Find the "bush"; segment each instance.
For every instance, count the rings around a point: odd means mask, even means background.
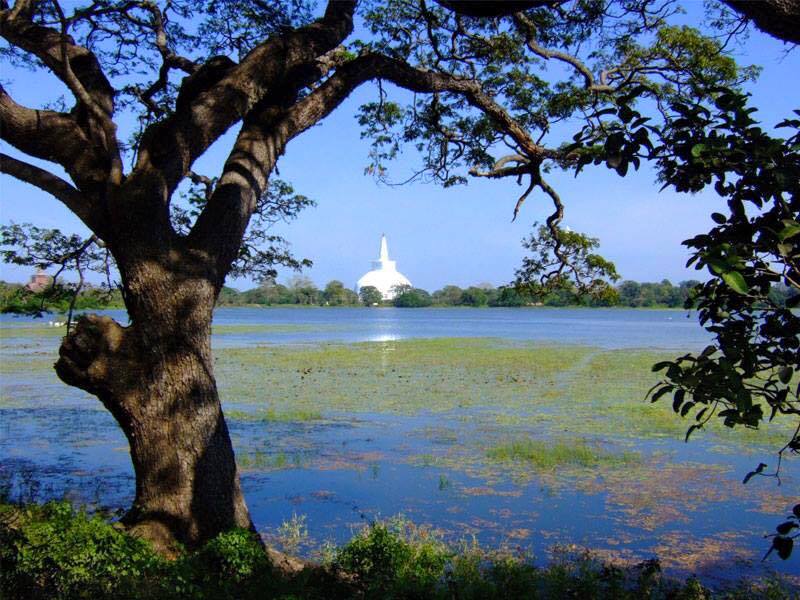
[[[165,582],[167,591],[173,591],[180,596],[214,599],[233,598],[254,598],[273,597],[265,594],[272,586],[274,577],[268,557],[254,532],[243,529],[235,529],[218,535],[195,553],[185,555],[175,563],[173,580],[177,585],[170,586],[169,581]]]
[[[446,565],[450,558],[450,554],[442,543],[425,530],[419,529],[399,518],[385,523],[378,523],[364,530],[335,554],[333,567],[354,577],[367,598],[384,598],[433,597],[444,577]]]
[[[26,598],[87,598],[136,596],[148,578],[155,576],[162,570],[164,563],[145,542],[124,534],[107,523],[99,516],[89,516],[82,512],[75,512],[67,502],[53,502],[42,506],[30,506],[23,509],[7,506],[2,507],[0,514],[0,587],[4,595]]]
[[[779,579],[758,583],[744,582],[736,589],[714,594],[691,577],[684,585],[663,577],[655,559],[629,569],[609,566],[585,551],[556,547],[551,565],[537,568],[526,554],[482,551],[475,543],[454,551],[427,530],[400,519],[374,524],[341,548],[333,550],[326,568],[307,569],[288,578],[274,571],[255,533],[240,529],[223,533],[195,552],[187,552],[172,562],[157,556],[148,544],[125,534],[99,517],[73,510],[66,501],[22,507],[0,504],[0,598],[19,599],[205,599],[209,600],[280,599],[443,599],[478,600],[498,598],[561,598],[709,600],[713,598],[782,600],[797,596]]]

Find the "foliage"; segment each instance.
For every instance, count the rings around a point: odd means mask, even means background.
[[[416,528],[407,521],[398,519],[387,523],[377,523],[365,529],[336,554],[333,564],[336,569],[354,576],[364,595],[371,598],[423,597],[436,588],[444,573],[444,568],[450,554],[442,543],[425,530]]]
[[[459,305],[461,302],[463,291],[461,288],[455,285],[446,285],[441,289],[435,291],[432,295],[432,300],[436,305],[454,306]]]
[[[312,280],[306,277],[298,276],[294,276],[288,283],[288,290],[294,296],[296,304],[308,305],[315,304],[320,304],[322,299],[320,292]]]
[[[792,510],[792,514],[788,516],[786,521],[780,524],[776,528],[776,533],[771,535],[772,541],[771,545],[764,558],[766,559],[774,550],[784,560],[788,558],[792,553],[795,539],[800,536],[800,534],[793,531],[800,528],[800,504],[796,504]]]
[[[471,286],[462,292],[459,302],[460,305],[479,307],[487,306],[489,301],[489,297],[486,289],[474,286]]]
[[[613,264],[592,251],[600,245],[598,240],[574,231],[543,225],[533,234],[523,241],[523,245],[532,254],[523,258],[522,265],[516,272],[516,287],[525,289],[531,296],[541,297],[555,291],[564,290],[574,291],[576,297],[587,297],[599,300],[612,299],[614,292],[607,280],[616,281],[619,277]]]
[[[110,291],[103,287],[97,287],[85,285],[76,297],[73,288],[56,284],[45,289],[40,292],[31,292],[19,284],[8,290],[0,298],[0,312],[24,315],[42,316],[45,311],[66,314],[70,309],[81,310],[120,308],[124,307],[120,291],[116,289]]]
[[[196,552],[185,556],[182,562],[176,570],[178,574],[186,574],[189,583],[201,588],[197,591],[186,588],[192,596],[208,598],[237,598],[243,596],[253,597],[259,587],[264,587],[273,576],[269,560],[260,541],[255,533],[242,529],[234,529],[220,534]]]
[[[288,521],[284,520],[279,528],[278,537],[285,551],[296,554],[302,544],[309,538],[305,515],[298,515],[293,512],[292,516]]]
[[[353,291],[344,287],[343,282],[336,280],[331,280],[326,286],[322,294],[322,299],[325,305],[340,306],[347,305],[352,306],[359,304],[359,296]]]
[[[379,305],[383,302],[383,298],[381,292],[373,286],[364,286],[359,291],[359,296],[361,303],[365,306],[370,306]]]
[[[556,307],[577,306],[595,307],[674,308],[693,306],[692,290],[700,283],[696,280],[684,281],[676,285],[665,279],[659,282],[638,282],[626,280],[615,286],[610,286],[597,296],[588,296],[581,293],[569,281],[562,289],[552,286],[545,294],[543,289],[539,289],[539,295],[534,295],[529,286],[503,286],[495,288],[487,283],[463,289],[455,285],[448,285],[430,294],[430,304],[427,304],[426,291],[415,288],[425,300],[423,306],[506,307],[517,307],[539,305]],[[323,305],[355,305],[355,297],[338,281],[334,280],[328,283],[321,293],[309,279],[301,279],[290,282],[291,288],[267,278],[257,287],[241,292],[232,288],[223,288],[218,304],[222,306],[263,305],[296,305],[317,303]],[[784,307],[796,294],[791,288],[778,284],[771,288],[769,295],[773,303]],[[382,305],[381,293],[370,285],[359,291],[360,302],[366,306]],[[403,300],[403,307],[417,307],[419,298],[415,298],[413,303]],[[8,292],[7,298],[14,298],[14,293]]]
[[[745,582],[738,587],[713,593],[692,577],[682,584],[662,576],[657,561],[651,560],[628,569],[606,564],[586,552],[554,548],[552,563],[538,568],[526,554],[483,550],[474,543],[450,548],[429,530],[399,518],[367,527],[344,546],[332,550],[325,568],[309,568],[291,577],[272,568],[266,553],[250,531],[236,530],[221,534],[196,551],[183,553],[171,561],[158,556],[145,541],[129,536],[100,517],[74,511],[65,501],[38,506],[0,505],[0,593],[5,597],[39,599],[206,599],[210,600],[311,598],[344,599],[356,597],[375,599],[462,598],[475,600],[509,598],[587,598],[633,600],[643,597],[703,600],[719,597],[727,600],[788,599],[793,592],[777,579],[761,585]]]
[[[0,514],[0,582],[3,592],[31,598],[87,598],[124,596],[132,589],[141,589],[141,578],[156,575],[163,567],[162,561],[145,542],[135,539],[108,525],[103,518],[74,511],[68,503],[60,502],[20,509],[4,505]]]
[[[710,184],[728,201],[730,215],[713,214],[717,227],[684,243],[694,250],[689,264],[708,269],[713,278],[693,290],[701,322],[717,339],[699,355],[690,354],[655,366],[654,370],[666,370],[666,382],[654,390],[653,399],[673,392],[675,410],[687,416],[694,408],[697,429],[715,414],[729,426],[757,427],[762,420],[781,415],[800,416],[799,390],[792,379],[800,364],[800,318],[790,310],[800,298],[794,294],[783,306],[775,301],[774,287],[782,285],[799,291],[800,229],[800,134],[785,140],[773,138],[756,125],[744,95],[726,91],[717,97],[715,114],[700,106],[682,108],[685,117],[665,131],[664,141],[673,151],[661,160],[663,180],[680,191],[696,191]],[[800,450],[800,440],[795,436],[784,449]],[[782,126],[800,129],[800,120],[783,122]]]
[[[57,229],[43,229],[28,223],[20,225],[13,223],[9,225],[0,225],[0,254],[5,262],[21,266],[35,267],[41,271],[55,266],[56,271],[48,288],[34,295],[26,295],[23,290],[10,304],[14,312],[41,316],[43,312],[54,309],[69,313],[70,319],[79,297],[86,286],[85,275],[87,271],[101,274],[106,280],[101,288],[95,288],[95,296],[101,290],[105,293],[106,299],[98,298],[99,302],[110,302],[115,286],[111,281],[111,266],[113,259],[101,240],[93,235],[85,239],[75,234],[66,235]],[[63,272],[72,272],[78,275],[77,283],[66,283],[59,279]]]
[[[393,300],[394,307],[409,308],[417,308],[430,306],[432,303],[432,299],[429,293],[422,289],[409,286],[397,286],[396,295]]]
[[[653,401],[671,394],[675,412],[695,418],[686,437],[716,416],[728,427],[756,428],[782,414],[798,424],[792,436],[779,452],[776,470],[767,473],[763,464],[744,479],[746,483],[753,474],[779,476],[782,453],[800,451],[800,383],[795,375],[800,369],[800,317],[792,309],[800,299],[800,179],[800,119],[787,120],[777,125],[792,132],[787,139],[775,138],[757,125],[745,94],[717,87],[712,108],[697,103],[673,105],[678,115],[660,134],[662,146],[656,149],[662,180],[679,191],[696,192],[710,185],[728,202],[728,214],[713,213],[716,227],[683,243],[694,251],[688,264],[698,269],[707,268],[712,277],[692,291],[701,322],[716,340],[699,354],[692,353],[654,365],[655,371],[665,371],[665,380],[652,391]],[[788,288],[794,293],[781,303],[782,291]],[[791,552],[782,552],[775,546],[784,559]]]

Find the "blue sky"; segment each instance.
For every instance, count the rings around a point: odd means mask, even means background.
[[[375,99],[375,89],[366,85],[350,97],[332,116],[291,143],[279,164],[280,177],[293,183],[297,191],[315,199],[318,205],[305,211],[297,221],[276,228],[291,241],[295,256],[313,259],[314,267],[304,272],[319,285],[336,278],[351,288],[377,256],[381,232],[388,236],[390,255],[413,284],[433,291],[449,283],[465,286],[485,282],[497,285],[509,282],[523,254],[520,242],[535,221],[543,221],[552,209],[547,199],[536,193],[528,198],[516,222],[511,223],[512,208],[521,191],[513,182],[471,180],[469,185],[446,189],[423,183],[390,188],[363,174],[369,148],[360,138],[354,115],[360,102]],[[623,179],[604,167],[589,168],[578,178],[554,172],[550,180],[566,204],[565,225],[601,239],[601,254],[615,262],[623,278],[643,281],[696,279],[697,272],[683,268],[689,255],[679,242],[710,227],[710,214],[720,205],[713,193],[693,196],[658,191],[652,172],[645,167]],[[787,53],[783,44],[754,30],[736,57],[741,63],[762,65],[762,76],[750,88],[762,122],[769,126],[791,114],[798,106],[800,51]],[[32,222],[70,232],[83,230],[79,222],[60,203],[35,188],[0,175],[0,221]],[[38,107],[61,93],[55,79],[29,72],[17,73],[4,64],[0,78],[18,102]],[[211,176],[219,172],[234,133],[228,133],[198,161],[196,170]],[[402,180],[415,163],[412,154],[391,165],[394,180]],[[4,264],[0,268],[0,279],[23,282],[30,272]],[[246,280],[228,282],[241,289],[252,285]],[[282,272],[278,280],[291,278],[292,272]],[[16,154],[14,150],[1,143],[4,152]]]

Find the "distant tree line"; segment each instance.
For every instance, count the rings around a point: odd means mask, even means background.
[[[407,308],[422,307],[462,306],[469,307],[582,306],[660,307],[677,308],[684,307],[698,281],[690,280],[674,285],[666,279],[656,283],[641,283],[627,280],[614,287],[610,293],[599,298],[580,297],[574,289],[566,288],[551,292],[543,296],[535,296],[524,289],[511,286],[496,287],[486,283],[463,288],[453,285],[447,285],[433,292],[410,286],[398,286],[394,300],[383,302],[380,291],[368,285],[357,293],[345,287],[341,281],[332,280],[321,290],[308,277],[294,277],[285,285],[277,283],[271,279],[250,290],[240,292],[232,288],[224,288],[218,304],[230,306],[253,304],[259,305],[390,306]],[[771,293],[776,302],[784,303],[793,293],[787,286],[774,286]]]
[[[54,286],[50,285],[40,291],[35,292],[28,289],[23,284],[0,281],[0,313],[31,314],[46,312],[66,313],[72,300],[71,284],[58,284]],[[124,304],[119,290],[85,284],[75,300],[74,310],[91,310],[113,308],[123,308]]]
[[[565,288],[553,291],[543,296],[535,296],[523,289],[510,286],[495,287],[490,284],[480,284],[463,288],[450,284],[431,293],[426,290],[409,286],[399,286],[394,300],[385,302],[377,288],[367,286],[356,293],[337,280],[330,281],[320,290],[310,278],[296,275],[284,285],[269,278],[251,290],[241,291],[228,287],[222,289],[218,306],[240,306],[251,305],[274,306],[392,306],[405,308],[428,307],[508,307],[539,306],[562,307],[568,306],[611,307],[679,308],[685,306],[697,281],[691,280],[674,285],[667,280],[655,283],[625,280],[602,297],[581,297],[573,289]],[[21,284],[0,282],[0,312],[31,313],[42,305],[54,312],[66,311],[67,301],[59,299],[58,291],[31,292]],[[118,308],[123,305],[118,289],[109,293],[106,289],[89,286],[81,292],[76,303],[76,309]],[[769,298],[781,305],[795,293],[784,285],[774,285]]]

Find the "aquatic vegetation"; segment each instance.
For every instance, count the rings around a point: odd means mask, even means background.
[[[304,420],[303,413],[344,415],[361,412],[410,415],[447,412],[452,419],[493,421],[500,427],[523,428],[536,427],[540,434],[567,429],[576,436],[632,439],[659,438],[683,439],[687,425],[664,403],[649,404],[644,397],[657,378],[649,366],[668,355],[654,350],[604,350],[580,346],[552,346],[483,338],[440,338],[348,344],[329,343],[291,346],[274,345],[252,348],[228,348],[217,351],[217,369],[222,401],[240,407],[247,405],[268,406],[275,420]],[[733,437],[724,427],[710,427],[704,434],[736,447],[767,446],[786,434],[782,427],[773,426]],[[455,434],[439,425],[427,425],[428,435],[453,443]],[[244,420],[257,419],[229,409],[225,413]]]
[[[212,325],[212,335],[244,334],[267,333],[290,333],[316,330],[318,327],[305,324],[234,324]]]
[[[639,454],[631,452],[615,453],[608,452],[583,440],[539,440],[526,437],[499,444],[487,450],[487,457],[497,462],[521,462],[537,470],[551,470],[564,466],[593,467],[602,465],[607,466],[614,466],[625,465],[639,462],[641,458]]]
[[[743,453],[763,453],[780,428],[733,436],[723,427],[710,428],[690,444],[683,444],[686,424],[664,403],[649,404],[643,398],[655,379],[649,367],[666,354],[655,350],[618,350],[491,339],[442,338],[356,343],[321,343],[216,349],[215,371],[254,519],[265,532],[279,532],[285,517],[302,504],[308,535],[297,551],[312,556],[326,539],[346,540],[355,524],[389,511],[408,510],[417,518],[433,523],[454,543],[458,536],[473,535],[493,546],[506,542],[543,552],[555,542],[566,543],[581,533],[547,525],[546,509],[584,512],[583,522],[597,523],[587,542],[610,557],[640,560],[658,551],[670,573],[683,573],[684,563],[700,575],[706,557],[743,556],[763,539],[758,518],[789,502],[793,481],[787,467],[787,486],[740,486],[746,468],[733,465]],[[20,339],[5,340],[0,349],[0,405],[7,411],[0,417],[51,462],[33,474],[44,481],[38,499],[70,493],[81,502],[96,502],[88,488],[96,480],[84,472],[83,460],[92,455],[104,471],[119,477],[116,492],[98,496],[97,504],[114,505],[132,486],[124,441],[96,398],[61,385],[51,368],[58,338]],[[731,523],[714,522],[720,544],[705,551],[703,508],[712,502],[726,510],[741,506],[754,515],[754,524],[743,537],[730,538]],[[395,501],[377,489],[394,485],[408,494]],[[4,459],[12,462],[20,450],[0,441]],[[269,533],[269,542],[281,546],[276,533]],[[591,498],[591,505],[581,505],[580,497]],[[21,498],[15,483],[11,495]]]
[[[226,418],[236,421],[275,423],[288,423],[314,421],[322,419],[322,415],[319,411],[311,410],[287,410],[279,412],[273,409],[260,410],[253,412],[232,409],[224,411]]]
[[[27,324],[21,325],[10,325],[4,324],[0,328],[0,339],[37,338],[47,337],[48,338],[61,338],[66,335],[66,327],[60,326],[59,327],[49,326],[44,322],[40,325],[31,325]]]
[[[289,520],[284,520],[278,530],[277,537],[280,544],[285,551],[290,553],[295,554],[301,545],[308,540],[309,535],[305,515],[298,515],[293,511],[292,516]]]
[[[261,471],[272,470],[279,470],[287,468],[301,468],[305,463],[304,458],[301,453],[295,452],[288,455],[283,451],[273,454],[271,454],[263,450],[256,450],[252,452],[242,452],[237,454],[236,461],[239,468],[245,470],[257,470]]]

